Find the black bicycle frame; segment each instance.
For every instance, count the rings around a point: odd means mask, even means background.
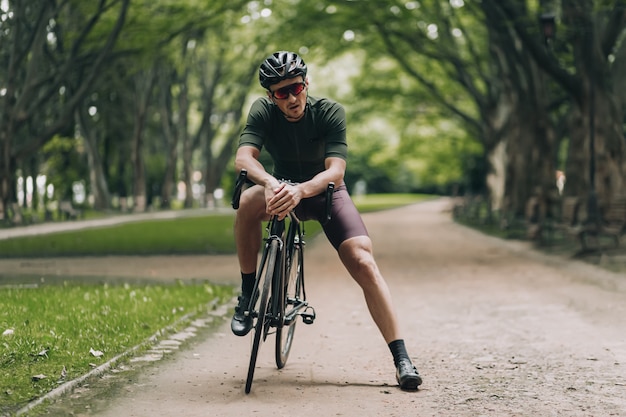
[[[279,239],[281,248],[280,255],[280,259],[277,260],[272,289],[273,298],[272,309],[273,324],[277,327],[281,327],[285,324],[289,324],[294,321],[302,309],[307,307],[306,294],[304,286],[304,267],[301,272],[302,298],[299,298],[300,294],[296,294],[296,299],[290,300],[283,300],[282,296],[286,293],[284,288],[287,284],[286,279],[288,279],[287,272],[293,259],[293,253],[297,249],[297,245],[304,245],[303,237],[304,233],[301,222],[292,211],[289,215],[289,224],[285,234],[285,220],[279,220],[275,217],[271,220],[269,225],[270,235],[267,239]],[[290,301],[290,308],[284,312],[285,317],[279,317],[282,311],[282,306],[286,301]]]
[[[267,236],[258,269],[251,301],[246,311],[256,322],[245,388],[246,393],[250,393],[260,343],[265,340],[272,328],[276,329],[276,345],[275,356],[277,368],[281,369],[285,366],[293,340],[296,317],[300,316],[305,324],[312,324],[315,318],[315,309],[307,304],[304,286],[304,266],[303,245],[304,227],[293,210],[288,215],[288,227],[285,220],[272,215],[267,226]],[[237,178],[232,201],[233,208],[239,208],[240,198],[244,184],[249,183],[245,168]],[[331,214],[334,185],[331,181],[326,189],[326,212],[321,221],[325,225],[331,218]],[[260,290],[259,307],[255,310],[255,302],[259,295]],[[259,288],[263,281],[263,289]]]
[[[285,276],[288,266],[286,262],[291,260],[295,245],[304,245],[303,239],[304,233],[302,224],[293,211],[289,215],[289,226],[285,237],[285,219],[279,220],[277,216],[271,216],[267,227],[268,233],[266,240],[266,248],[274,240],[278,241],[280,250],[273,274],[271,293],[272,299],[270,314],[270,323],[272,327],[282,327],[285,323],[289,324],[295,319],[302,309],[308,306],[304,284],[304,273],[302,269],[302,299],[291,300],[294,305],[284,317],[280,317],[282,298]],[[243,186],[248,182],[246,169],[242,169],[235,183],[235,189],[231,203],[234,209],[238,209]],[[328,222],[331,218],[332,200],[334,189],[334,183],[328,184],[325,196],[326,200],[325,215],[322,223]],[[267,260],[266,255],[267,251],[263,251],[263,256],[258,269],[259,274],[256,278],[254,293],[258,293],[258,288],[261,278],[260,274],[264,267]],[[303,316],[303,321],[312,323],[312,318]],[[256,298],[253,293],[252,301]]]

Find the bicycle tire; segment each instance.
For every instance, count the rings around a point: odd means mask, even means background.
[[[295,243],[293,249],[289,257],[286,261],[284,290],[281,299],[282,318],[289,314],[290,309],[294,309],[295,300],[302,300],[303,260],[303,249],[301,243]],[[285,323],[277,328],[276,335],[275,358],[277,368],[281,369],[286,365],[292,345],[297,321],[295,319],[289,323]]]
[[[261,294],[258,301],[255,309],[258,313],[255,325],[249,365],[245,387],[245,393],[248,394],[251,389],[259,349],[262,339],[265,340],[266,318],[268,311],[270,290],[275,270],[276,260],[279,254],[279,242],[273,239],[269,244],[267,257],[264,263],[264,270],[260,271],[260,275],[263,279]]]

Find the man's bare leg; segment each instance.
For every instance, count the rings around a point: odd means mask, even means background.
[[[405,390],[416,390],[421,383],[422,379],[408,356],[404,342],[400,335],[397,316],[393,304],[389,288],[380,271],[374,259],[371,240],[368,236],[357,236],[344,241],[340,246],[338,251],[340,258],[353,278],[362,288],[369,311],[380,332],[391,350],[396,368],[396,378],[401,388]]]
[[[262,230],[262,221],[267,218],[265,211],[264,189],[259,186],[253,186],[242,193],[239,208],[236,215],[234,230],[236,244],[242,279],[242,288],[231,324],[231,329],[235,335],[242,336],[247,334],[252,326],[252,318],[244,314],[248,307],[253,292],[258,254],[261,246]]]

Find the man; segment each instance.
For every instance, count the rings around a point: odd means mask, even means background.
[[[269,56],[260,66],[259,75],[261,86],[267,90],[267,96],[256,100],[252,106],[240,140],[235,160],[236,171],[247,170],[248,176],[255,184],[242,193],[235,223],[235,236],[242,279],[242,292],[231,323],[233,333],[242,337],[252,328],[252,319],[244,314],[250,300],[254,286],[258,255],[262,239],[262,222],[274,215],[284,218],[293,209],[301,220],[323,218],[325,207],[319,197],[325,192],[328,183],[334,182],[337,186],[333,195],[332,219],[322,227],[351,276],[362,288],[369,311],[392,353],[399,385],[403,390],[416,390],[423,381],[407,354],[404,342],[400,337],[396,314],[393,308],[389,289],[377,266],[372,253],[372,244],[365,226],[348,193],[343,180],[346,167],[347,150],[345,112],[341,105],[328,99],[319,99],[308,96],[307,66],[299,55],[293,52],[279,51]],[[274,163],[273,174],[268,173],[258,159],[263,146],[267,149]],[[280,180],[290,180],[290,184]]]

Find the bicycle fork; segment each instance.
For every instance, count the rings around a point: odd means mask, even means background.
[[[299,288],[293,296],[286,299],[286,305],[292,306],[289,310],[285,312],[285,316],[283,320],[283,325],[287,326],[291,324],[300,316],[305,324],[312,324],[316,317],[314,307],[310,306],[306,298],[304,290],[304,275],[299,280]],[[293,245],[292,250],[296,252],[301,250],[301,245],[304,246],[304,242],[300,240],[300,236],[296,234],[293,238]],[[291,268],[299,268],[299,265],[286,265],[285,271],[291,271]],[[289,257],[288,255],[286,262],[293,262],[293,252]],[[288,295],[286,289],[288,284],[284,282],[285,291],[284,293]],[[303,270],[299,272],[303,274]],[[300,252],[301,256],[304,253]]]

